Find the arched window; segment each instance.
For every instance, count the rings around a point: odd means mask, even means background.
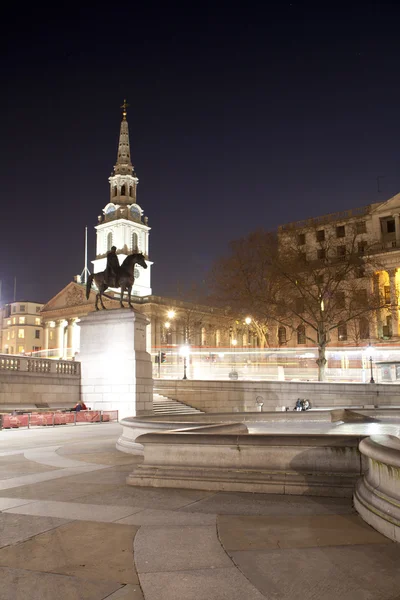
[[[341,341],[346,341],[347,339],[347,327],[346,323],[340,322],[338,328],[338,340]]]
[[[221,333],[219,329],[217,329],[215,333],[215,342],[216,346],[220,346],[221,340]]]
[[[107,235],[107,251],[110,251],[112,246],[113,246],[113,236],[112,232],[109,232]]]
[[[361,339],[365,340],[370,338],[369,322],[367,318],[366,317],[362,317],[359,321],[360,339]]]
[[[134,187],[130,186],[129,191],[129,196],[132,197],[133,197],[133,188]]]
[[[114,197],[117,196],[117,188],[115,185],[113,188],[113,195]]]
[[[286,333],[286,329],[284,326],[280,326],[278,329],[278,340],[280,345],[285,344],[287,340]]]
[[[121,196],[125,196],[126,190],[126,189],[125,185],[122,185],[121,188]]]
[[[133,219],[140,221],[141,219],[141,214],[140,210],[136,204],[132,204],[130,208],[130,212]]]
[[[300,324],[297,328],[297,343],[300,344],[304,344],[306,343],[305,326],[302,324]]]
[[[132,236],[131,243],[131,247],[133,252],[139,252],[138,237],[137,233],[133,231]]]

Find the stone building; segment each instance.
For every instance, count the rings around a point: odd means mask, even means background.
[[[42,303],[27,301],[19,301],[6,304],[0,311],[1,322],[0,324],[1,334],[0,339],[1,341],[0,354],[33,354],[39,356],[45,345],[43,326],[40,312],[43,306]]]
[[[399,294],[400,272],[400,193],[384,202],[376,203],[352,210],[343,211],[283,225],[278,228],[279,243],[283,245],[289,236],[297,235],[297,249],[303,253],[305,261],[323,260],[323,241],[329,239],[335,244],[338,259],[345,256],[350,244],[355,244],[356,251],[360,256],[367,255],[363,285],[367,293],[383,298],[382,306],[378,310],[364,316],[359,328],[361,345],[399,342]],[[330,345],[351,345],[347,327],[343,326],[334,332]],[[292,336],[289,346],[309,345],[303,337],[299,340],[296,336]],[[278,339],[283,340],[285,332],[278,332]]]

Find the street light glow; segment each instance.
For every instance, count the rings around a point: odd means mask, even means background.
[[[185,357],[189,356],[190,352],[190,347],[187,345],[182,345],[179,350],[179,354],[184,357]]]
[[[237,345],[237,340],[235,339],[232,340],[232,345],[235,346]]]
[[[174,319],[174,318],[176,314],[174,310],[169,310],[167,313],[167,317],[170,319]]]
[[[250,324],[252,321],[251,317],[246,317],[245,319],[245,323],[248,325],[250,325]]]
[[[165,322],[165,328],[168,329],[169,329],[171,325],[170,322]]]

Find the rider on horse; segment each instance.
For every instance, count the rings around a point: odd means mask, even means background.
[[[116,252],[116,247],[112,246],[111,250],[107,254],[107,264],[105,274],[106,282],[109,287],[118,288],[119,286],[118,276],[120,267],[118,258]]]

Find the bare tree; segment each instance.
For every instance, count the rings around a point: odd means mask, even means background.
[[[325,380],[326,348],[330,341],[333,330],[346,327],[348,323],[358,320],[367,314],[382,307],[382,299],[372,291],[370,275],[376,267],[365,243],[360,244],[356,229],[347,224],[345,237],[338,239],[337,231],[331,228],[307,227],[307,236],[313,241],[312,245],[305,245],[305,233],[295,229],[280,231],[278,236],[261,230],[231,244],[231,255],[215,265],[211,282],[216,294],[227,300],[230,296],[237,307],[240,303],[257,318],[269,323],[273,320],[279,327],[278,331],[297,336],[297,344],[305,344],[307,339],[319,349],[317,362],[320,382]]]

